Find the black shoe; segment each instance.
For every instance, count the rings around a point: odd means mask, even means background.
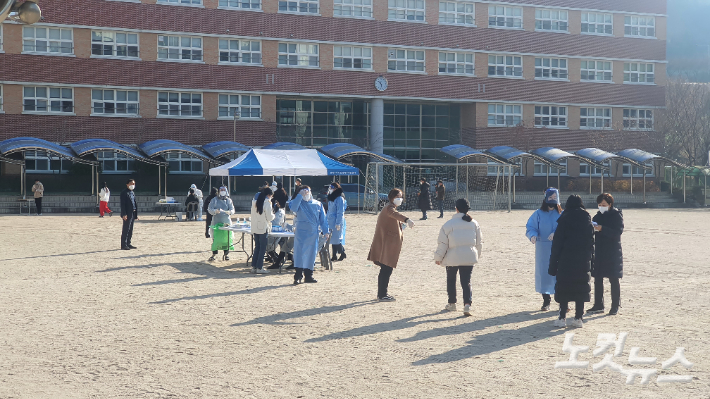
[[[330,258],[331,262],[339,261],[338,260],[338,258],[336,253],[333,253],[333,255],[331,259]]]
[[[274,269],[278,269],[280,268],[280,264],[278,262],[266,268],[267,269],[273,270]]]
[[[136,249],[138,248],[130,244],[129,244],[126,246],[130,249]]]
[[[338,260],[338,261],[342,261],[347,258],[347,256],[345,252],[342,252],[342,253],[339,259]]]
[[[102,218],[105,216],[101,215],[98,217]]]
[[[108,212],[110,217],[111,215],[112,217],[113,212],[111,211]]]
[[[285,268],[287,270],[294,270],[295,268],[295,267],[293,264]]]
[[[427,218],[421,218],[418,220],[427,220]]]
[[[310,278],[311,279],[307,278],[303,281],[306,283],[317,283],[318,281],[316,279]]]
[[[224,262],[225,261],[231,260],[230,259],[228,255],[224,255],[223,258]]]
[[[609,315],[617,315],[618,313],[619,307],[612,306],[608,314]]]
[[[541,308],[540,310],[543,311],[549,311],[550,309],[550,304],[548,303],[544,303]]]
[[[389,295],[387,295],[385,296],[377,299],[381,302],[392,302],[396,301],[395,298]]]
[[[604,307],[605,306],[596,304],[591,308],[587,309],[586,313],[590,314],[599,313],[603,313],[604,311]]]
[[[132,248],[126,247],[121,247],[121,250],[129,250]]]
[[[212,256],[207,260],[211,262],[214,261],[215,261],[215,257],[214,255]]]
[[[210,234],[205,234],[205,236],[207,239],[212,238],[208,235]]]

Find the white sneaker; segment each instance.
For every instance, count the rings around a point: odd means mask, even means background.
[[[574,319],[570,321],[569,326],[575,328],[583,328],[583,321],[580,317],[580,319],[574,318]]]
[[[268,270],[264,269],[255,269],[255,273],[258,274],[268,274],[269,272]]]
[[[252,268],[251,271],[252,274],[256,274],[257,273],[257,269],[256,268]]]
[[[471,312],[470,307],[472,305],[466,305],[464,306],[464,310],[463,312],[465,316],[471,316]]]
[[[203,221],[203,219],[201,218],[196,219],[199,221]]]
[[[564,319],[559,319],[559,318],[555,320],[553,324],[556,327],[561,328],[565,328],[566,326],[566,320]]]
[[[445,306],[444,311],[456,311],[456,304],[454,303],[450,303]]]

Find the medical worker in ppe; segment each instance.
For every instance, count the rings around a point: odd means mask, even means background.
[[[343,190],[338,182],[332,182],[328,189],[328,209],[327,216],[328,224],[331,234],[330,242],[332,246],[332,261],[341,261],[347,258],[344,247],[346,227],[346,223],[344,213],[347,208],[347,202],[344,197]],[[340,254],[340,258],[338,258],[337,254]]]
[[[218,191],[218,195],[212,199],[208,207],[208,212],[213,215],[212,222],[212,235],[213,239],[212,250],[213,255],[207,260],[214,261],[219,249],[224,251],[223,260],[229,260],[228,252],[234,249],[233,244],[233,231],[220,230],[220,227],[227,227],[231,225],[231,220],[230,216],[234,213],[233,201],[229,198],[227,187],[221,186]]]
[[[190,189],[194,190],[194,194],[197,198],[199,202],[197,214],[197,220],[199,221],[203,221],[203,209],[204,203],[203,192],[197,188],[198,187],[194,184],[190,185]],[[189,196],[189,189],[187,195]]]
[[[321,203],[313,199],[311,191],[309,186],[302,185],[298,194],[289,202],[290,210],[297,214],[294,220],[295,236],[293,252],[294,264],[296,271],[294,278],[294,284],[300,284],[305,274],[305,283],[317,283],[313,276],[315,261],[319,250],[318,246],[321,233],[327,241],[329,230],[326,214]]]
[[[556,277],[548,275],[548,270],[554,233],[557,227],[557,221],[562,211],[559,198],[559,191],[552,187],[545,190],[545,197],[540,208],[533,213],[526,224],[526,236],[535,247],[535,290],[542,295],[543,299],[542,311],[550,311],[551,295],[555,294],[555,289]]]

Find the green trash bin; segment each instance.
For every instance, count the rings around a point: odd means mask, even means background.
[[[222,223],[218,223],[218,224],[211,226],[212,232],[213,241],[212,246],[212,251],[226,250],[233,251],[234,249],[233,231],[221,230],[220,227],[228,226]]]

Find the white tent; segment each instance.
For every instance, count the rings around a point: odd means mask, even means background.
[[[328,157],[314,149],[286,150],[253,149],[228,164],[209,169],[210,176],[337,176],[359,175],[359,169],[343,164]]]

